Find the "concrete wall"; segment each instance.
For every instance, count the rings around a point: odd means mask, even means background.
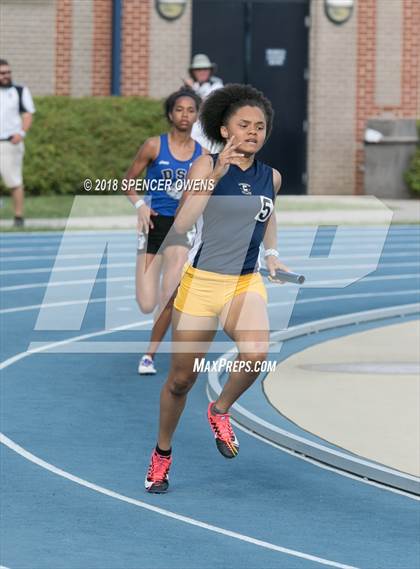
[[[92,75],[93,53],[92,55],[93,43],[94,7],[94,0],[74,0],[73,5],[73,19],[71,80],[71,92],[72,96],[87,96],[92,94]]]
[[[31,89],[32,93],[37,95],[52,94],[55,88],[55,0],[0,0],[0,57],[9,61],[13,72],[13,80],[17,83],[25,84]]]
[[[403,10],[403,0],[377,0],[376,9],[376,38],[375,103],[379,106],[399,106],[401,103],[401,80],[402,58]]]
[[[187,70],[190,64],[191,52],[191,25],[192,9],[190,0],[187,4],[185,12],[178,20],[171,22],[160,17],[155,8],[154,2],[150,2],[150,51],[151,55],[149,63],[149,93],[151,97],[163,98],[182,85],[182,78],[188,75]]]

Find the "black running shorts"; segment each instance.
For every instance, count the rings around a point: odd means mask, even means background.
[[[194,240],[195,232],[195,228],[187,233],[185,234],[177,234],[173,229],[165,242],[165,239],[171,228],[174,222],[174,216],[164,216],[159,214],[158,216],[153,217],[154,228],[149,228],[149,234],[139,233],[137,247],[138,255],[146,252],[150,254],[161,254],[166,247],[175,245],[179,246],[183,246],[190,249]]]

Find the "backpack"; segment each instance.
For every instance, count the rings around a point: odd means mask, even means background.
[[[23,102],[23,86],[15,85],[12,86],[16,89],[16,90],[18,94],[19,106],[19,114],[27,112],[27,110],[24,105]]]

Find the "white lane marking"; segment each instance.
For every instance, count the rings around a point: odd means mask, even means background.
[[[0,370],[3,370],[16,362],[32,355],[32,354],[44,352],[56,347],[87,339],[94,337],[97,337],[132,328],[152,323],[152,320],[146,320],[121,326],[112,330],[103,330],[69,338],[68,339],[42,345],[27,351],[19,353],[6,360],[0,364]],[[396,489],[390,489],[389,487],[378,484],[380,488],[391,491],[400,492],[408,497],[412,498],[412,496]],[[292,453],[294,455],[298,457],[312,462],[316,465],[321,467],[320,463],[298,454]],[[347,474],[331,467],[325,466],[326,469],[331,470],[343,476]],[[293,452],[282,448],[269,441],[262,439],[266,443],[276,447],[287,452]],[[376,485],[376,483],[354,476],[356,480],[374,485]],[[258,438],[258,434],[254,436]]]
[[[2,262],[9,261],[17,262],[24,261],[51,260],[56,260],[57,256],[58,255],[27,255],[23,256],[17,256],[3,257]],[[404,252],[408,249],[413,248],[414,252],[418,249],[419,244],[403,242],[401,245],[384,245],[385,251],[392,250]],[[96,259],[99,255],[92,252],[92,254],[88,253],[85,254],[82,253],[78,254],[60,254],[59,259],[78,259],[83,258],[87,259],[92,258]],[[307,252],[307,247],[292,247],[288,246],[286,247],[280,246],[280,251],[283,253],[292,251],[295,252],[300,251]],[[330,249],[330,246],[321,246],[323,247],[314,246],[313,250],[319,253],[325,250],[327,253]],[[376,251],[377,247],[374,243],[371,247],[369,244],[363,243],[363,249],[367,249],[372,248]],[[337,251],[343,250],[344,251],[348,250],[349,244],[343,243]],[[119,257],[129,256],[133,255],[132,251],[125,253],[119,253]],[[129,243],[125,248],[130,249]]]
[[[61,244],[59,240],[56,245],[46,245],[42,244],[37,246],[13,247],[9,247],[10,241],[6,247],[0,246],[0,254],[7,253],[39,251],[56,251]],[[131,245],[135,242],[135,233],[132,233],[122,240],[113,238],[116,248],[124,248]],[[294,241],[298,240],[307,239],[304,235],[285,234],[284,232],[280,231],[279,243],[283,243],[290,240]],[[349,234],[342,238],[344,243],[359,241],[362,237],[364,244],[369,243],[369,237],[367,240],[365,234]],[[404,235],[393,236],[393,241],[406,243],[411,241],[418,242],[419,237],[412,234],[411,239]],[[86,248],[79,240],[71,243],[66,234],[65,239],[67,244],[73,246],[72,251],[82,251]],[[316,241],[317,245],[321,244],[326,241],[330,241],[334,238],[334,234],[328,235],[317,236]],[[33,239],[30,244],[33,245]],[[100,239],[104,239],[103,235]]]
[[[131,324],[130,325],[122,326],[117,329],[113,330],[104,330],[96,332],[86,334],[74,337],[64,340],[41,346],[37,348],[30,351],[24,352],[19,353],[6,360],[0,364],[0,370],[4,369],[9,366],[20,360],[30,356],[35,353],[45,352],[50,349],[59,345],[67,344],[81,340],[108,334],[121,330],[128,329],[139,325],[139,323]],[[18,452],[17,448],[21,449],[18,445],[0,433],[2,443],[6,445],[6,438],[8,443],[7,446],[16,452]],[[339,565],[336,564],[331,566],[337,566],[345,568],[351,566]],[[22,450],[19,454],[25,456],[26,450],[22,449]],[[247,536],[242,536],[239,533],[237,539],[241,539]],[[153,322],[150,320],[143,323],[144,325]],[[261,545],[259,542],[255,544],[265,547],[265,545]],[[72,475],[69,475],[69,479],[73,480]],[[323,562],[331,563],[324,559]],[[217,531],[221,528],[218,528],[212,531]],[[172,513],[167,514],[171,517]],[[236,537],[236,535],[232,535],[232,537]],[[127,498],[128,501],[132,499]],[[42,460],[42,466],[44,463]],[[270,546],[273,544],[267,544]],[[57,467],[53,467],[54,469]],[[149,507],[148,505],[145,506]]]
[[[383,297],[416,294],[420,294],[420,289],[409,289],[407,290],[372,293],[361,293],[337,295],[314,297],[315,298],[297,300],[294,304],[302,304],[323,301],[360,298]],[[19,312],[35,310],[42,308],[51,308],[74,305],[85,304],[85,300],[76,300],[72,301],[67,301],[51,303],[40,304],[21,306],[2,309],[0,310],[0,314],[3,314]],[[101,297],[92,299],[88,303],[100,303],[108,301],[131,300],[135,298],[134,295],[128,295],[124,296]],[[290,304],[286,301],[270,303],[267,305],[270,307],[280,306]]]
[[[95,230],[72,230],[36,231],[15,232],[8,234],[4,232],[1,234],[0,241],[13,241],[14,238],[18,243],[27,241],[31,243],[35,240],[50,240],[57,239],[61,240],[63,237],[75,239],[88,237],[90,238],[99,238],[103,235],[108,235],[111,231],[113,235],[118,235],[122,237],[132,234],[134,230],[112,229],[97,229]],[[407,230],[410,230],[411,226],[407,226]],[[381,231],[379,228],[375,231]]]
[[[370,259],[374,262],[378,262],[378,255],[374,255],[370,253],[357,253],[359,254],[334,255],[334,260],[340,260],[363,259]],[[406,252],[402,251],[397,253],[389,253],[383,252],[380,257],[379,262],[386,258],[391,258],[395,257],[399,258],[404,257],[413,257],[414,255],[419,256],[420,253],[418,251],[410,252]],[[313,260],[317,257],[308,258],[307,256],[285,256],[281,255],[282,259],[290,261],[294,261],[313,264]]]
[[[99,255],[94,253],[66,254],[58,254],[58,250],[56,255],[27,256],[3,257],[1,259],[2,263],[10,261],[16,262],[46,260],[56,260],[58,257],[60,260],[67,259],[73,260],[84,259],[97,259]],[[126,248],[131,250],[126,253],[118,253],[118,257],[132,257],[136,255],[135,244],[133,248],[128,246]],[[104,244],[104,250],[105,248],[105,242]]]
[[[203,529],[264,548],[291,556],[309,560],[327,566],[343,569],[356,569],[355,567],[284,547],[261,540],[217,526],[203,522],[199,520],[170,511],[124,495],[114,491],[90,482],[61,469],[43,460],[25,449],[4,435],[0,433],[0,442],[29,461],[59,476],[96,492],[169,518]]]
[[[92,284],[92,279],[80,279],[82,280],[49,282],[22,284],[24,285],[15,285],[0,287],[0,292],[5,292],[30,289],[43,288],[50,286],[58,287],[59,286],[71,286],[79,284]],[[402,280],[420,278],[420,273],[407,273],[409,274],[395,275],[387,275],[381,276],[365,277],[352,284],[358,284],[375,281],[398,280]],[[339,284],[348,283],[348,279],[330,279],[332,280],[315,281],[309,282],[302,287],[308,289],[314,287],[318,287],[322,285],[329,286]],[[134,281],[134,276],[128,277],[117,277],[106,279],[95,279],[93,283],[119,282]],[[272,283],[266,285],[266,288],[272,288],[280,286],[280,284]]]
[[[87,235],[90,239],[99,239],[106,235],[110,234],[124,238],[133,234],[133,229],[121,230],[114,229],[110,230],[102,230],[56,231],[13,232],[9,234],[5,233],[1,234],[0,242],[14,243],[18,244],[27,242],[32,244],[35,241],[48,241],[52,242],[55,240],[61,241],[64,236],[69,240],[79,241],[86,238]],[[417,224],[411,225],[396,224],[389,227],[387,237],[389,239],[395,236],[415,235],[419,235],[419,227]],[[367,235],[383,234],[384,228],[379,225],[367,225],[360,227],[348,227],[348,231],[347,235],[353,235],[357,237],[364,237]],[[314,226],[301,226],[291,227],[280,225],[281,235],[302,236],[314,234]],[[327,231],[325,224],[320,224],[324,232],[323,236],[334,236],[336,225]]]
[[[35,310],[42,308],[54,308],[59,307],[77,305],[84,304],[87,302],[84,300],[75,300],[73,301],[67,301],[50,303],[31,305],[8,308],[0,310],[0,314],[12,313],[19,312]],[[109,301],[131,300],[135,298],[134,295],[126,295],[124,296],[120,296],[102,297],[91,299],[89,300],[89,304],[101,303]]]
[[[400,291],[396,291],[373,293],[362,293],[335,295],[327,296],[323,296],[307,299],[303,299],[295,301],[295,304],[305,304],[313,302],[318,302],[334,300],[355,299],[361,298],[382,297],[396,296],[414,294],[420,294],[420,289],[412,289],[410,290]],[[277,306],[288,305],[290,302],[284,301],[279,302],[269,303],[268,306],[273,307]]]
[[[22,247],[0,247],[0,254],[8,253],[27,252],[35,251],[38,252],[45,251],[58,252],[60,244],[59,242],[57,245],[51,246]],[[135,247],[136,241],[135,234],[133,234],[132,238],[123,242],[119,242],[114,244],[116,249],[126,249],[130,247]],[[87,247],[81,243],[80,246],[75,246],[71,248],[71,252],[84,251]],[[71,244],[68,244],[66,239],[66,246]],[[71,247],[65,247],[69,249]],[[5,257],[6,260],[9,257]]]
[[[0,276],[18,274],[20,275],[25,274],[48,273],[54,271],[54,273],[59,272],[69,272],[88,270],[99,268],[98,264],[93,265],[74,265],[63,267],[55,267],[52,265],[48,267],[44,268],[27,269],[19,270],[21,269],[6,270],[0,271]],[[103,268],[128,268],[135,267],[136,263],[130,262],[132,263],[108,263],[103,265]]]
[[[0,247],[0,252],[1,254],[8,253],[23,252],[38,251],[55,251],[58,249],[59,243],[56,244],[58,245],[52,246],[43,246],[43,245],[35,247]]]
[[[70,272],[88,270],[99,268],[98,264],[93,265],[88,264],[86,265],[73,265],[61,267],[55,267],[51,265],[47,267],[28,269],[22,269],[0,270],[0,276],[19,274],[17,275],[30,274],[58,272]],[[379,262],[376,270],[386,268],[407,267],[420,265],[416,260],[415,262],[391,263],[385,263]],[[292,261],[301,260],[294,268],[296,270],[300,268],[304,269],[307,263],[314,264],[310,259],[299,257],[283,257],[283,261]],[[130,263],[111,263],[103,264],[102,268],[130,268],[135,267],[136,263],[132,262]],[[334,269],[361,268],[366,268],[371,267],[371,264],[360,264],[356,265],[350,261],[348,264],[334,265]],[[342,258],[346,259],[357,258],[362,258],[362,255],[335,257],[335,259]],[[325,270],[325,267],[311,267],[311,270]],[[412,256],[411,252],[404,255]],[[402,255],[390,255],[399,257]],[[373,261],[376,262],[376,257]]]
[[[124,325],[108,330],[102,330],[68,338],[64,340],[56,341],[49,344],[45,344],[36,348],[21,352],[0,363],[0,370],[3,370],[16,362],[26,358],[36,353],[40,353],[48,350],[49,349],[88,339],[118,332],[141,326],[145,326],[153,323],[152,318],[147,320],[142,320],[132,323]]]
[[[3,292],[20,290],[40,288],[50,287],[67,286],[71,286],[81,284],[103,283],[110,282],[124,282],[134,280],[134,276],[129,277],[119,277],[107,278],[87,279],[62,281],[35,283],[30,283],[22,285],[15,285],[3,287],[0,287],[0,291]]]
[[[420,278],[420,273],[407,273],[409,274],[397,275],[389,275],[381,276],[365,277],[356,281],[348,286],[353,286],[359,284],[364,284],[367,282],[379,281],[398,280],[414,279]],[[302,288],[309,289],[315,287],[325,286],[330,287],[337,284],[345,284],[349,281],[345,279],[333,279],[329,280],[317,281],[308,282],[306,287],[304,284]],[[266,288],[274,288],[280,286],[278,283],[271,283],[266,285],[265,284]],[[285,286],[294,286],[288,283],[287,282]]]

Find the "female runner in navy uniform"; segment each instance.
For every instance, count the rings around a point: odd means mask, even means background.
[[[264,243],[267,267],[273,277],[277,268],[288,270],[278,259],[274,201],[281,184],[280,173],[255,159],[255,154],[260,150],[270,133],[272,127],[273,113],[270,102],[258,91],[250,86],[228,85],[210,95],[203,105],[200,117],[206,136],[214,142],[224,142],[225,146],[219,155],[206,155],[197,159],[190,170],[188,179],[207,181],[207,192],[185,193],[174,224],[175,231],[185,233],[198,219],[202,234],[197,236],[191,263],[185,271],[175,300],[172,319],[174,348],[169,376],[161,391],[159,431],[157,445],[153,452],[144,485],[149,492],[162,493],[168,489],[168,475],[171,462],[171,444],[173,435],[186,402],[187,395],[198,375],[194,370],[194,361],[205,356],[220,322],[227,335],[236,343],[239,352],[237,360],[251,363],[251,368],[232,372],[218,399],[208,406],[208,421],[215,437],[217,448],[227,459],[238,455],[239,444],[231,426],[228,412],[231,406],[259,375],[255,363],[265,360],[269,343],[269,323],[266,305],[267,295],[258,267],[260,244]],[[176,350],[182,345],[182,353]]]
[[[139,306],[144,313],[150,313],[158,306],[156,317],[147,351],[140,360],[138,370],[140,374],[155,374],[154,355],[170,324],[173,300],[172,296],[178,286],[189,248],[192,244],[192,235],[185,233],[177,235],[170,231],[182,192],[176,183],[186,178],[189,168],[194,160],[203,153],[202,146],[191,138],[192,126],[196,122],[201,99],[191,90],[184,88],[170,95],[165,102],[165,114],[171,125],[171,132],[147,139],[139,150],[133,164],[125,175],[125,179],[135,179],[147,167],[146,181],[163,182],[160,189],[148,192],[145,200],[141,199],[134,190],[127,192],[129,198],[138,210],[138,250],[136,274],[136,295]],[[162,272],[162,283],[159,292],[159,280]]]

